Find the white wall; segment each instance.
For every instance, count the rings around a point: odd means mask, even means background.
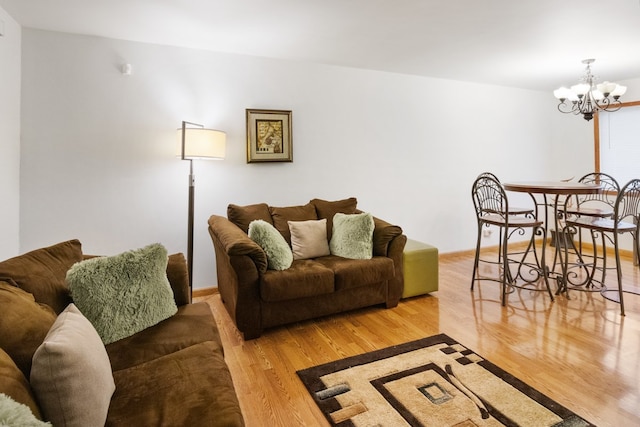
[[[183,119],[227,131],[228,155],[224,162],[195,161],[196,189],[194,284],[195,288],[216,285],[213,249],[205,224],[210,214],[226,214],[226,205],[266,202],[276,206],[303,204],[315,196],[332,200],[356,195],[360,208],[401,226],[409,237],[435,244],[442,253],[473,248],[476,230],[470,192],[472,180],[483,170],[492,170],[504,180],[554,179],[566,175],[554,159],[557,142],[553,131],[564,124],[549,93],[280,60],[273,60],[26,29],[23,30],[23,71],[21,249],[26,250],[74,237],[81,239],[86,253],[112,254],[158,241],[172,251],[186,251],[188,163],[174,158],[175,134]],[[294,163],[246,164],[245,108],[293,109]],[[572,163],[572,170],[590,170],[593,165],[580,158]],[[133,75],[124,77],[118,70],[124,61],[133,64]],[[580,121],[573,116],[565,123]]]
[[[0,210],[0,260],[17,255],[19,251],[19,223],[20,189],[19,185],[20,163],[20,93],[21,71],[21,27],[0,6],[0,19],[3,23],[4,35],[0,37],[0,196],[2,203]]]

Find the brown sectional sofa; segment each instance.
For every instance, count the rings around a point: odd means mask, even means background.
[[[246,206],[228,205],[227,218],[213,214],[208,220],[209,232],[214,245],[217,270],[218,288],[223,302],[235,324],[246,340],[259,337],[264,329],[276,326],[383,303],[387,308],[396,307],[403,293],[403,251],[406,240],[401,228],[374,217],[375,228],[373,234],[373,257],[369,259],[349,259],[331,255],[310,259],[295,259],[290,268],[281,271],[268,269],[267,256],[261,247],[248,237],[249,224],[254,220],[260,219],[273,225],[290,244],[288,221],[299,221],[327,219],[327,239],[331,237],[332,220],[336,213],[352,214],[361,212],[356,207],[357,201],[354,197],[333,202],[313,198],[307,205],[284,207],[271,207],[264,203]]]
[[[215,321],[207,302],[190,303],[187,268],[183,254],[169,255],[167,274],[178,309],[175,315],[130,337],[111,343],[106,346],[116,388],[109,405],[106,426],[243,426],[244,422],[230,374],[223,356],[223,348]],[[65,283],[66,271],[75,263],[84,259],[79,241],[71,240],[0,262],[0,387],[0,391],[20,403],[27,405],[38,418],[42,416],[36,395],[29,382],[32,356],[58,315],[72,299]]]

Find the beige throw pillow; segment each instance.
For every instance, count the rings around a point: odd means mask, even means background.
[[[314,258],[329,255],[330,251],[327,236],[327,219],[319,220],[295,221],[288,221],[291,237],[291,242],[294,260]]]
[[[56,427],[82,426],[104,426],[110,402],[115,389],[115,385],[107,352],[98,334],[92,325],[72,303],[58,317],[41,345],[34,354],[30,380],[32,387],[41,407],[44,417]]]

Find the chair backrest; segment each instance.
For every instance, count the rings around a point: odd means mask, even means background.
[[[578,200],[579,205],[593,201],[603,202],[613,208],[620,189],[618,182],[610,175],[600,172],[594,172],[586,175],[579,179],[579,182],[587,184],[597,184],[601,185],[602,189],[600,192],[581,196]]]
[[[494,179],[498,182],[500,182],[500,181],[496,175],[490,172],[484,172],[480,174],[479,174],[477,178],[485,177],[489,177]]]
[[[498,180],[491,174],[481,174],[474,182],[472,188],[472,196],[477,217],[480,217],[487,214],[502,214],[508,211],[508,200],[504,189]]]
[[[633,179],[623,186],[619,193],[618,197],[617,197],[614,209],[614,217],[617,224],[622,221],[633,219],[637,224],[640,220],[640,179]]]

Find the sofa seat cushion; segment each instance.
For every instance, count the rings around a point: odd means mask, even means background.
[[[282,271],[275,271],[269,270],[261,276],[260,283],[260,291],[262,299],[269,302],[281,301],[314,296],[330,293],[334,291],[334,274],[332,270],[319,263],[314,260],[295,260],[289,269]]]
[[[207,341],[214,343],[218,349],[222,349],[219,333],[209,306],[206,302],[191,303],[180,307],[175,315],[157,324],[131,336],[106,345],[106,349],[114,372],[120,370],[143,364],[154,359],[183,349],[192,345]]]
[[[116,386],[107,418],[106,426],[240,426],[244,425],[232,380],[220,348],[217,342],[207,341],[155,359],[143,364],[114,372],[114,379]]]
[[[392,259],[385,257],[374,257],[370,259],[360,260],[344,258],[333,255],[316,259],[316,261],[332,271],[335,276],[335,290],[337,291],[364,286],[388,280],[394,277],[394,265]]]

